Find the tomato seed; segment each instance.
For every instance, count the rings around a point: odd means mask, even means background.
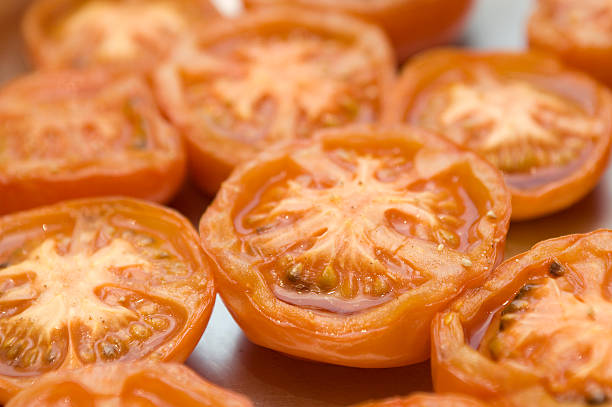
[[[116,359],[119,355],[119,349],[114,345],[106,343],[101,344],[101,352],[103,357],[108,360]]]
[[[319,287],[323,290],[330,290],[336,287],[338,283],[338,276],[335,270],[331,264],[328,264],[325,268],[323,272],[319,277],[318,282]]]
[[[168,325],[168,321],[162,318],[157,317],[154,317],[150,318],[146,318],[145,321],[146,322],[154,328],[155,330],[160,331],[167,329]]]
[[[555,261],[554,261],[550,264],[549,269],[549,273],[554,277],[560,277],[564,275],[565,271],[560,264]]]
[[[43,358],[46,363],[50,365],[54,363],[59,357],[60,355],[58,351],[52,346],[54,345],[50,345],[50,346],[43,356]]]
[[[96,358],[95,352],[90,344],[83,344],[79,349],[79,356],[81,360],[85,363],[89,364],[95,362]]]
[[[371,293],[376,296],[382,296],[388,293],[390,290],[389,284],[384,276],[378,275],[374,281],[372,286]]]
[[[132,337],[140,339],[144,339],[148,338],[151,334],[150,330],[145,326],[139,323],[135,323],[131,325],[129,329],[132,336]]]
[[[300,283],[302,279],[303,267],[302,263],[297,263],[293,265],[287,270],[287,274],[286,277],[288,282],[295,284]]]
[[[20,360],[20,364],[19,362],[20,367],[25,368],[32,366],[36,361],[38,359],[39,353],[35,348],[34,348],[25,352],[21,359]]]
[[[488,345],[488,349],[490,354],[494,361],[495,360],[499,360],[502,354],[503,346],[502,342],[498,337],[494,337],[489,341]]]
[[[519,311],[524,309],[528,307],[528,302],[523,300],[515,300],[511,302],[502,310],[502,316]]]

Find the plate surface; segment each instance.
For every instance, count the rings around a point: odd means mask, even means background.
[[[403,395],[416,391],[431,390],[429,363],[394,369],[363,369],[347,368],[297,360],[252,344],[246,339],[232,319],[222,302],[218,299],[207,329],[195,351],[186,363],[208,380],[225,387],[243,393],[251,398],[257,406],[276,407],[317,407],[344,406],[369,399]],[[512,224],[506,247],[507,257],[526,250],[540,240],[572,233],[586,232],[599,228],[612,227],[612,170],[608,170],[598,187],[584,199],[566,211],[539,220]],[[524,47],[524,26],[531,4],[531,0],[480,0],[473,11],[470,21],[460,45],[488,49],[520,49]],[[28,69],[18,28],[21,14],[28,1],[21,0],[0,0],[0,84]],[[171,205],[181,211],[196,223],[209,201],[188,183]],[[227,0],[215,0],[219,3]]]

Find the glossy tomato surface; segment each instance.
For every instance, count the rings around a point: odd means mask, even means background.
[[[322,131],[313,142],[303,141],[265,153],[235,170],[201,220],[200,233],[204,248],[217,262],[219,291],[227,307],[252,342],[298,357],[354,367],[385,367],[405,365],[425,360],[429,355],[429,327],[432,316],[467,286],[477,284],[501,259],[510,213],[510,197],[500,173],[473,153],[464,151],[435,134],[408,127],[380,128],[367,126]]]
[[[570,65],[589,73],[609,86],[612,86],[612,3],[606,0],[537,0],[535,9],[528,23],[528,38],[530,47],[535,49],[554,53]]]
[[[512,406],[566,406],[609,405],[612,395],[610,321],[612,317],[610,260],[612,256],[612,230],[600,230],[587,234],[566,236],[538,243],[530,251],[510,259],[498,267],[481,288],[469,290],[451,305],[450,310],[436,317],[432,326],[432,363],[434,387],[439,391],[459,391],[490,399],[502,399]]]
[[[406,122],[437,131],[462,146],[474,150],[501,170],[512,193],[512,219],[519,220],[540,217],[563,209],[576,202],[594,188],[607,166],[612,133],[612,96],[608,90],[583,74],[570,70],[552,57],[536,53],[484,53],[461,50],[446,49],[427,52],[415,58],[406,66],[395,89],[386,119],[391,122]]]
[[[246,6],[253,8],[276,5],[298,5],[316,10],[321,13],[336,12],[347,13],[371,22],[383,28],[393,44],[397,56],[400,61],[404,61],[415,52],[432,46],[446,43],[455,39],[460,33],[473,1],[469,0],[377,0],[373,1],[353,0],[245,0]]]
[[[170,363],[132,362],[89,366],[84,368],[50,373],[43,376],[32,385],[10,400],[6,407],[59,407],[92,407],[96,406],[115,407],[134,407],[138,406],[157,407],[253,407],[252,403],[242,396],[216,386],[206,381],[184,365]]]
[[[19,389],[28,385],[42,373],[116,361],[132,361],[145,358],[166,361],[184,361],[196,345],[207,323],[214,301],[214,287],[210,264],[199,246],[198,236],[188,220],[172,210],[140,201],[127,199],[101,198],[68,202],[0,217],[0,401],[4,402]]]
[[[230,21],[222,21],[200,32],[194,42],[176,50],[173,59],[156,71],[155,81],[160,103],[173,122],[183,129],[187,140],[192,174],[200,187],[209,194],[214,194],[235,165],[251,158],[258,152],[277,142],[308,137],[317,129],[359,122],[373,122],[379,118],[394,76],[394,62],[388,41],[379,29],[351,17],[332,14],[320,14],[299,9],[275,9],[246,15]]]
[[[209,0],[35,0],[24,16],[22,31],[31,59],[37,67],[48,67],[81,68],[94,65],[106,65],[114,68],[141,69],[146,70],[152,68],[198,25],[205,25],[218,18],[217,11]]]
[[[359,404],[353,407],[484,407],[487,406],[483,403],[467,396],[462,395],[444,394],[434,394],[420,393],[405,397],[399,397],[376,401],[372,401]]]
[[[46,72],[38,71],[14,80],[0,90],[0,207],[0,214],[6,213],[74,198],[118,194],[162,202],[169,200],[182,183],[185,173],[185,156],[180,136],[162,116],[155,104],[152,93],[144,80],[136,76],[116,75],[100,71],[62,71]]]

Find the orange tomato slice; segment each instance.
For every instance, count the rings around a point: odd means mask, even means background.
[[[295,139],[307,138],[317,129],[353,123],[372,122],[379,118],[394,76],[394,63],[388,41],[377,28],[350,17],[332,14],[323,15],[302,10],[282,8],[258,13],[248,13],[234,20],[220,22],[199,33],[193,43],[176,51],[172,59],[157,70],[155,80],[160,103],[173,122],[182,129],[186,137],[192,174],[199,186],[207,193],[214,194],[235,165],[247,160],[274,143]]]
[[[386,119],[390,122],[405,122],[437,131],[460,145],[476,151],[500,169],[512,193],[512,219],[519,220],[540,217],[563,209],[576,202],[594,188],[607,166],[612,136],[612,94],[605,88],[584,75],[568,69],[551,56],[535,53],[484,53],[450,49],[427,52],[416,58],[404,69],[389,106]]]
[[[185,174],[185,156],[180,136],[162,116],[144,79],[134,75],[116,75],[101,71],[56,71],[31,73],[15,80],[0,90],[0,207],[0,214],[21,210],[69,199],[105,195],[125,195],[162,202],[169,200],[181,185]]]
[[[237,169],[226,182],[201,220],[200,231],[204,247],[217,262],[220,293],[230,311],[250,339],[258,344],[296,356],[325,362],[358,367],[384,367],[404,365],[425,360],[429,355],[429,326],[432,317],[466,287],[478,283],[500,260],[510,217],[509,196],[499,172],[472,153],[463,151],[435,134],[411,128],[388,128],[359,127],[322,131],[313,142],[301,142],[265,153]]]
[[[509,406],[539,405],[544,406],[606,405],[612,396],[612,377],[609,372],[610,348],[610,320],[612,316],[609,263],[612,250],[612,231],[600,230],[588,234],[566,236],[541,242],[525,253],[508,260],[498,267],[481,288],[470,289],[450,306],[450,310],[436,317],[432,327],[433,348],[432,363],[434,386],[438,391],[459,391],[492,400],[501,400]]]
[[[28,385],[41,373],[121,360],[131,361],[145,358],[166,361],[184,361],[197,343],[207,323],[214,301],[214,288],[210,265],[201,250],[196,232],[187,220],[174,211],[135,200],[102,198],[67,202],[0,218],[0,401],[4,402],[18,390]]]

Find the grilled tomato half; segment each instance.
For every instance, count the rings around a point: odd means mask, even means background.
[[[608,90],[585,75],[570,70],[552,57],[537,53],[484,53],[447,49],[425,53],[413,60],[404,70],[393,96],[387,118],[391,122],[404,122],[438,131],[460,145],[474,150],[501,170],[512,193],[512,219],[517,220],[533,218],[556,212],[573,204],[594,188],[608,163],[612,131],[612,95]]]
[[[568,64],[589,73],[609,86],[612,86],[612,2],[605,0],[537,0],[535,9],[528,23],[528,40],[531,48],[556,54]]]
[[[437,391],[459,391],[488,399],[500,399],[510,406],[567,406],[610,405],[612,398],[612,374],[609,367],[612,360],[611,323],[612,317],[611,288],[612,230],[600,230],[588,234],[567,236],[540,242],[529,251],[506,261],[495,270],[480,288],[468,290],[452,304],[449,310],[437,316],[432,325],[432,366],[434,386]]]
[[[162,116],[156,105],[151,91],[144,80],[136,76],[122,76],[100,71],[65,71],[45,72],[39,71],[17,79],[0,90],[0,214],[53,203],[67,199],[106,195],[126,195],[161,202],[169,200],[181,185],[185,174],[185,155],[180,135]]]
[[[500,260],[510,217],[510,196],[500,173],[487,162],[430,132],[408,127],[382,128],[360,126],[320,131],[315,140],[299,141],[266,152],[235,170],[201,220],[200,233],[204,248],[216,260],[219,291],[227,307],[250,340],[257,344],[302,358],[355,367],[391,367],[419,362],[429,358],[429,331],[432,318],[465,288],[481,281]]]
[[[214,286],[210,263],[201,250],[196,232],[187,220],[174,211],[141,201],[119,198],[101,198],[68,202],[0,217],[0,402],[5,402],[20,389],[28,386],[43,373],[111,362],[144,359],[167,361],[184,361],[196,345],[207,323],[214,301]]]
[[[332,14],[320,14],[299,9],[283,8],[248,14],[231,21],[222,21],[201,31],[193,42],[178,49],[171,59],[156,71],[155,80],[159,102],[173,122],[183,130],[187,140],[192,176],[204,191],[214,194],[235,165],[253,157],[256,153],[279,141],[309,137],[314,130],[358,122],[373,122],[380,118],[383,105],[395,75],[392,54],[388,41],[379,29],[351,17]]]
[[[29,387],[10,400],[6,407],[49,407],[66,406],[93,407],[99,405],[110,407],[143,406],[152,407],[253,407],[252,403],[244,397],[216,386],[204,380],[186,366],[172,363],[134,362],[130,363],[114,363],[102,365],[95,365],[73,370],[60,371],[46,374]]]
[[[25,42],[31,58],[37,67],[46,67],[81,68],[94,65],[103,65],[116,68],[134,70],[149,70],[170,53],[173,47],[185,38],[196,26],[203,25],[218,18],[218,13],[209,0],[35,0],[26,12],[22,26]]]

